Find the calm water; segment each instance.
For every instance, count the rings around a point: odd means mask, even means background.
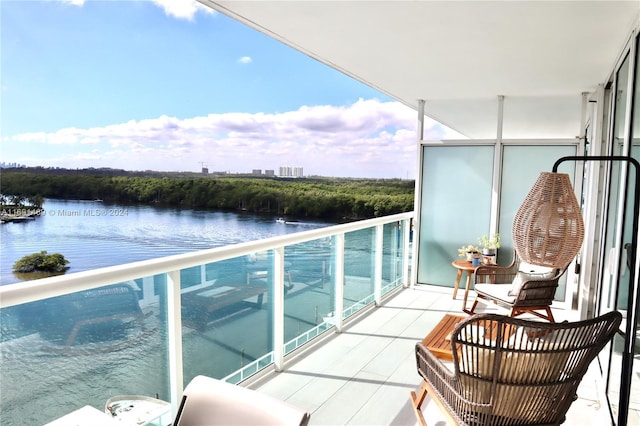
[[[69,261],[69,273],[143,260],[271,237],[331,225],[329,222],[305,221],[296,225],[277,223],[275,217],[238,213],[170,209],[145,206],[119,206],[99,202],[47,200],[44,205],[45,214],[31,221],[2,224],[0,228],[0,285],[21,282],[12,272],[12,264],[25,255],[45,250],[51,253],[62,253]]]
[[[0,425],[5,426],[40,426],[85,405],[102,410],[107,399],[117,395],[147,395],[169,400],[169,390],[165,372],[168,371],[167,346],[167,325],[161,302],[144,305],[146,331],[140,341],[138,327],[129,324],[108,322],[84,325],[74,340],[69,353],[61,353],[70,332],[63,328],[71,317],[59,300],[3,309],[0,329],[7,337],[0,340]],[[48,200],[45,204],[46,214],[30,222],[1,224],[2,285],[19,281],[11,272],[13,263],[22,256],[43,250],[62,253],[70,262],[69,273],[303,231],[333,224],[325,222],[300,222],[296,225],[277,223],[276,218],[247,214],[136,207],[123,207],[94,202],[62,201]],[[193,318],[194,307],[183,302],[182,346],[184,378],[187,382],[197,374],[222,378],[271,351],[273,330],[267,292],[266,303],[257,304],[253,299],[217,308],[201,323],[192,326],[186,321]],[[284,337],[287,342],[324,323],[326,317],[334,312],[334,289],[324,260],[332,247],[313,244],[291,255],[288,282],[291,286],[285,296]],[[373,293],[371,253],[372,228],[346,235],[345,271],[344,306],[355,306]],[[389,249],[385,265],[397,264],[394,252]],[[398,231],[392,226],[385,232],[387,242]],[[389,265],[383,272],[383,278],[391,274]],[[224,287],[223,276],[217,286]]]

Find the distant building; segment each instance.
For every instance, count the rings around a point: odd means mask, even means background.
[[[27,166],[23,164],[19,164],[14,162],[10,163],[1,162],[0,164],[0,168],[26,168]]]
[[[303,167],[281,166],[279,168],[279,176],[282,177],[303,177]]]
[[[260,169],[253,169],[252,172],[253,175],[262,175],[262,170]]]
[[[275,176],[275,171],[272,169],[269,169],[265,170],[265,176],[269,176],[271,177]]]
[[[208,167],[202,167],[201,171],[203,175],[208,175],[209,172]]]

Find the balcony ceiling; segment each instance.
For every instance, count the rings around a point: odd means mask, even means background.
[[[609,77],[639,16],[640,1],[282,1],[199,0],[204,4],[284,43],[323,63],[340,71],[415,109],[420,98],[426,101],[425,114],[470,138],[495,138],[497,129],[497,96],[505,95],[503,138],[535,138],[574,137],[580,132],[581,92],[592,92]]]

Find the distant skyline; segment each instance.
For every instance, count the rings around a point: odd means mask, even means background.
[[[0,0],[1,38],[0,152],[3,162],[37,166],[70,168],[107,167],[130,170],[199,171],[203,162],[212,171],[247,173],[254,169],[277,169],[281,166],[303,166],[305,175],[356,177],[415,178],[417,112],[352,79],[272,39],[191,0],[131,0],[127,1],[57,0],[44,1]],[[426,122],[427,139],[461,137],[434,121]]]

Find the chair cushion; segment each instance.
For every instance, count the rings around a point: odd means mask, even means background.
[[[515,301],[515,297],[510,294],[511,289],[512,285],[508,283],[506,284],[499,284],[479,283],[474,286],[475,291],[480,295],[484,295],[490,298],[495,299],[511,304]]]
[[[534,381],[557,381],[562,374],[570,352],[564,350],[567,342],[549,341],[542,340],[534,345],[531,338],[527,337],[525,330],[520,327],[504,343],[504,350],[501,354],[501,364],[498,373],[500,382],[519,383]],[[463,371],[473,364],[473,375],[482,378],[492,378],[494,371],[494,365],[496,350],[485,337],[477,338],[473,332],[472,326],[468,326],[466,332],[461,336],[467,336],[470,345],[465,345],[465,350],[460,353],[460,367]],[[517,346],[519,350],[512,350]]]
[[[205,376],[195,376],[185,389],[183,394],[184,400],[183,408],[173,423],[176,426],[222,425],[227,426],[266,425],[280,426],[289,425],[293,426],[308,425],[310,414],[304,410],[289,404],[289,403],[250,389]]]
[[[520,262],[519,269],[513,281],[509,292],[509,296],[517,296],[524,282],[529,281],[543,281],[551,279],[555,274],[555,268],[545,267],[531,264],[524,262]]]

